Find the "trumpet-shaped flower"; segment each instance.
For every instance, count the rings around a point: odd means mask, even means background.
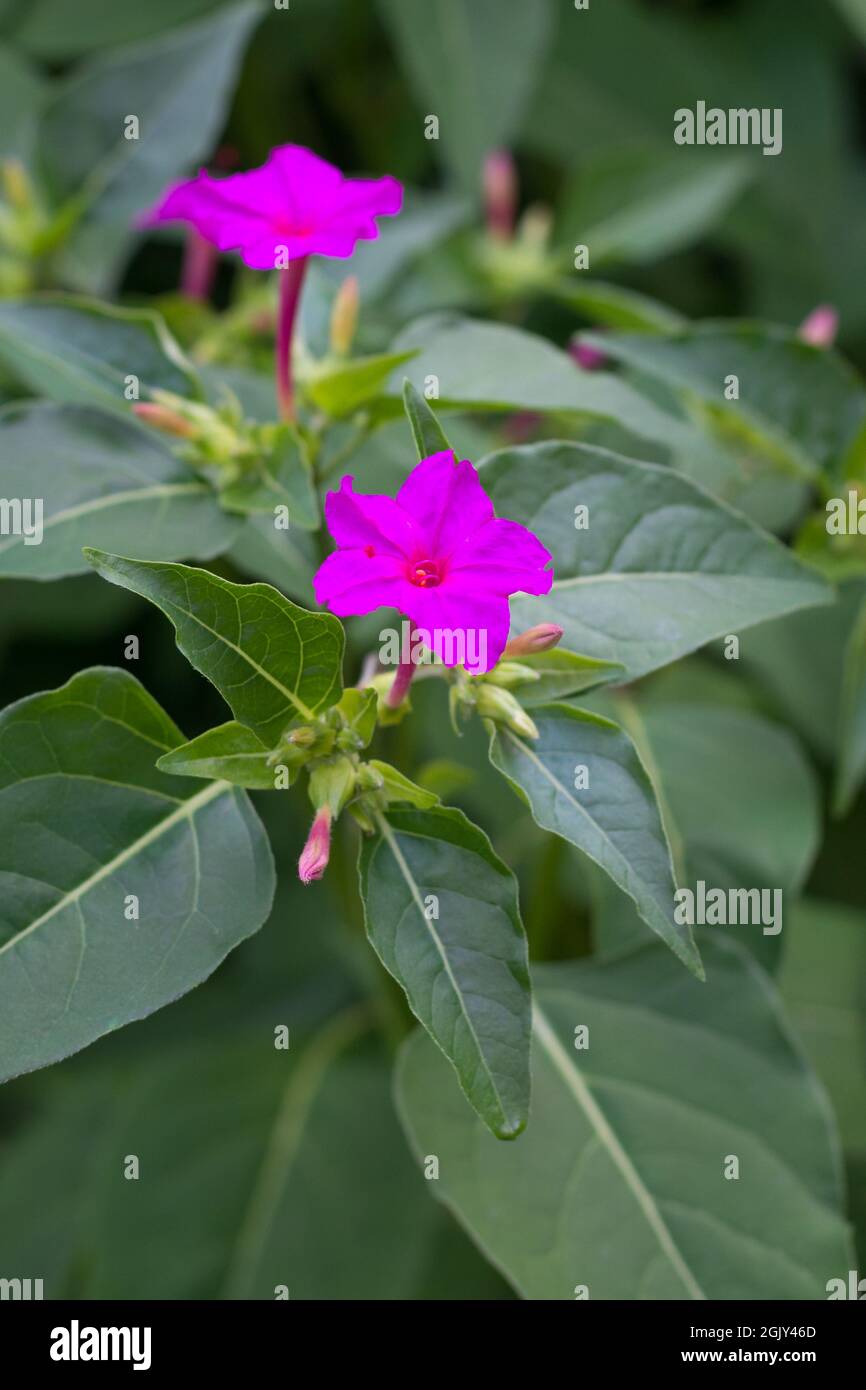
[[[328,494],[325,507],[326,522],[339,548],[326,559],[313,579],[317,600],[339,616],[363,614],[382,606],[397,608],[408,617],[425,642],[446,665],[465,664],[475,675],[494,667],[509,637],[509,596],[517,592],[539,595],[549,592],[553,579],[551,556],[535,535],[522,525],[497,517],[473,465],[445,450],[422,460],[404,482],[396,497],[355,494],[351,477],[343,477],[339,491]],[[467,652],[477,656],[472,665],[464,659]]]
[[[270,271],[281,266],[281,255],[293,262],[313,254],[342,258],[351,256],[359,239],[376,239],[379,233],[376,217],[399,213],[403,187],[391,176],[371,180],[346,178],[337,168],[301,146],[289,144],[272,149],[265,164],[259,168],[215,179],[202,169],[196,178],[174,185],[144,220],[146,224],[180,220],[192,224],[203,238],[223,251],[237,251],[250,268]]]

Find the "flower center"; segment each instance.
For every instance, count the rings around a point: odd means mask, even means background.
[[[287,238],[296,237],[308,237],[312,231],[311,225],[298,222],[288,215],[280,215],[275,218],[273,224],[275,231],[280,235]]]
[[[442,581],[442,574],[438,563],[434,561],[425,561],[410,566],[408,577],[411,583],[419,587],[425,588],[438,586]]]

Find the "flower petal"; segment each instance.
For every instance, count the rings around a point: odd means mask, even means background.
[[[390,555],[369,556],[363,549],[337,550],[327,557],[313,578],[313,586],[317,601],[341,617],[368,613],[380,607],[398,606],[403,596],[404,566],[402,560]]]
[[[472,674],[481,674],[491,669],[498,661],[508,639],[510,620],[508,600],[500,595],[479,592],[470,585],[448,584],[429,589],[418,588],[406,583],[401,606],[438,657],[448,666],[464,665]]]
[[[456,462],[452,451],[443,451],[424,458],[408,476],[397,494],[397,502],[414,519],[430,553],[427,558],[434,559],[447,556],[477,529],[494,517],[493,507],[479,480],[476,470],[468,460]]]
[[[544,568],[552,562],[552,556],[533,533],[520,524],[504,519],[494,518],[470,535],[452,555],[449,567],[449,577],[459,578],[462,584],[474,584],[488,592],[505,595],[520,592],[538,595],[549,593],[553,580],[553,570]]]
[[[326,523],[334,540],[341,547],[372,547],[375,552],[407,557],[414,553],[418,544],[418,531],[412,519],[398,505],[394,499],[383,495],[354,493],[352,476],[343,476],[339,491],[328,493],[325,502]]]

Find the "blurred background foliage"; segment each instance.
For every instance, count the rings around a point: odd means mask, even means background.
[[[362,290],[361,348],[379,350],[414,316],[451,309],[503,318],[565,345],[578,329],[614,326],[638,304],[663,318],[761,318],[793,328],[820,302],[839,308],[843,353],[866,367],[866,2],[791,4],[789,0],[594,0],[577,16],[570,0],[292,0],[288,9],[202,0],[0,0],[0,121],[3,154],[20,159],[52,209],[67,208],[97,168],[102,172],[40,282],[162,309],[183,342],[206,341],[209,315],[177,298],[183,243],[175,229],[144,236],[130,224],[167,181],[204,163],[246,169],[282,141],[302,142],[351,173],[394,173],[408,185],[406,212],[354,258]],[[42,1276],[56,1295],[213,1298],[286,1284],[301,1297],[506,1297],[509,1288],[428,1194],[399,1132],[390,1097],[388,1043],[405,1028],[398,999],[364,943],[348,834],[325,881],[302,890],[293,876],[309,813],[303,802],[256,796],[277,855],[281,883],[271,921],[192,996],[44,1074],[7,1085],[0,1101],[0,1273]],[[722,643],[642,682],[637,692],[692,877],[775,886],[803,899],[784,941],[760,945],[840,1118],[862,1261],[866,1259],[866,875],[866,799],[860,792],[841,819],[831,813],[840,725],[863,718],[857,673],[865,579],[853,576],[834,609],[807,611],[749,632],[739,663],[723,660]],[[419,684],[413,719],[384,734],[384,755],[478,819],[517,874],[533,959],[577,957],[634,927],[562,842],[542,835],[489,766],[480,727],[457,742],[445,719],[442,690]],[[3,704],[99,663],[119,664],[125,633],[140,635],[139,677],[190,738],[225,717],[219,698],[176,652],[167,623],[128,594],[87,576],[48,585],[7,580],[0,593]],[[675,149],[672,111],[696,104],[783,108],[784,153]],[[482,161],[504,147],[516,158],[523,220],[518,243],[505,252],[483,237]],[[367,441],[353,470],[364,488],[390,489],[413,463],[406,424],[395,420]],[[145,137],[130,169],[106,161],[106,128],[120,102],[141,115]],[[465,416],[448,423],[452,438],[474,459],[527,425]],[[345,264],[317,266],[304,309],[307,339],[316,346]],[[216,310],[267,294],[227,257],[216,280]],[[267,369],[270,337],[243,332],[233,369],[240,383]],[[349,680],[383,622],[376,616],[350,625]],[[570,269],[577,239],[592,246],[591,292]],[[138,1153],[147,1182],[126,1183],[120,1156]],[[290,1026],[291,1051],[274,1051],[273,1029]],[[423,138],[427,115],[439,116],[440,139]],[[10,291],[21,268],[12,259],[3,272]]]

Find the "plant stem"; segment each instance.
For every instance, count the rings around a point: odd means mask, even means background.
[[[203,302],[208,299],[213,281],[217,260],[217,252],[215,247],[204,239],[194,227],[189,226],[184,250],[181,277],[181,292],[188,297]]]
[[[280,272],[280,296],[276,352],[276,390],[281,418],[287,420],[295,420],[294,392],[292,374],[292,345],[295,321],[308,257],[303,257],[290,263],[288,267]]]

